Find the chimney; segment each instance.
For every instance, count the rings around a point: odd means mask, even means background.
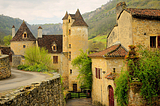
[[[12,29],[12,39],[15,35],[15,26],[13,24]]]
[[[39,26],[38,31],[38,38],[42,38],[42,28],[43,27]]]
[[[122,11],[123,10],[126,8],[126,3],[125,2],[121,2],[117,4],[116,7],[116,14],[117,14],[116,19],[116,21]]]

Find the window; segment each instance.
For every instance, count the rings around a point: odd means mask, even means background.
[[[98,68],[95,68],[95,74],[96,78],[101,79],[102,79],[102,69]]]
[[[113,73],[115,73],[115,68],[113,68]]]
[[[156,48],[156,36],[150,36],[150,47],[152,48]]]
[[[23,49],[24,48],[27,46],[23,45]]]
[[[71,48],[71,44],[69,44],[69,48]]]
[[[57,46],[55,42],[55,40],[52,45],[52,51],[56,52],[57,50]]]
[[[72,74],[72,69],[70,69],[70,74]]]
[[[160,36],[157,37],[158,43],[158,48],[160,48]]]
[[[25,31],[22,36],[24,37],[22,38],[27,38],[27,33]]]
[[[71,30],[69,28],[69,35],[71,35]]]
[[[70,20],[69,18],[69,22],[70,24]]]
[[[71,52],[69,52],[69,60],[71,60]]]
[[[53,63],[58,63],[58,56],[53,56]]]

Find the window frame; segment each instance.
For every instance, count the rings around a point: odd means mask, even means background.
[[[53,56],[53,62],[54,64],[58,64],[58,56]]]

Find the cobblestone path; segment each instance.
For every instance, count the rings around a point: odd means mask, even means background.
[[[68,100],[66,106],[95,106],[97,105],[92,105],[91,102],[91,98],[75,98],[77,99],[72,99]]]

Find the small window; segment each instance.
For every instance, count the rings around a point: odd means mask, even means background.
[[[52,45],[52,51],[56,52],[57,50],[57,46],[55,42],[55,40]]]
[[[101,79],[102,79],[102,69],[100,68],[95,68],[95,74],[96,78]]]
[[[69,22],[70,24],[70,20],[69,18]]]
[[[113,68],[113,73],[115,73],[115,68]]]
[[[150,36],[150,47],[152,48],[156,48],[156,36]]]
[[[69,35],[71,35],[71,30],[69,28]]]
[[[53,56],[53,63],[58,63],[58,56]]]
[[[71,48],[71,44],[69,44],[69,48]]]
[[[69,60],[71,60],[71,52],[69,52]]]
[[[23,45],[23,48],[27,47],[25,46],[27,45]]]
[[[27,38],[27,33],[25,31],[22,36],[23,38]]]
[[[72,74],[72,69],[70,69],[70,74]]]

